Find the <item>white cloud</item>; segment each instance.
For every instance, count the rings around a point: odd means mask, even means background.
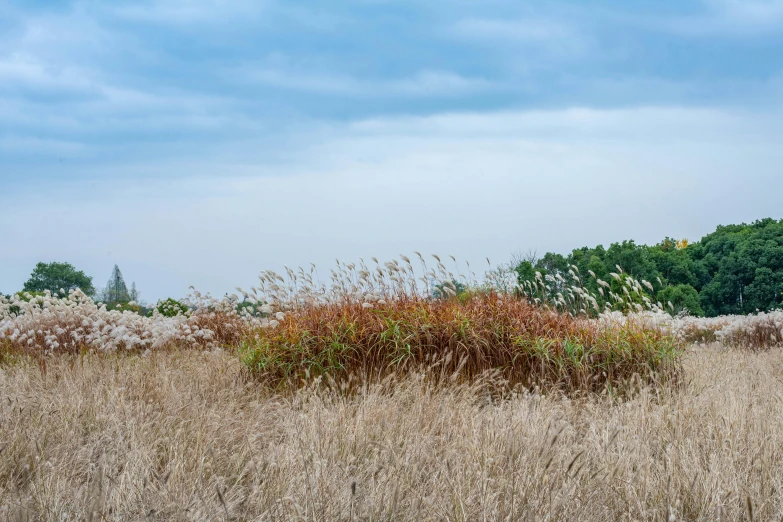
[[[164,25],[168,24],[221,23],[233,19],[240,19],[244,17],[262,15],[271,2],[260,0],[233,0],[229,1],[221,0],[157,0],[149,2],[136,2],[121,4],[113,7],[112,11],[115,16],[136,21],[151,22]]]
[[[779,0],[707,0],[708,5],[716,12],[727,19],[739,23],[745,23],[755,25],[765,25],[783,22],[783,1]]]
[[[553,40],[561,40],[565,38],[573,38],[575,34],[572,28],[559,21],[543,19],[503,19],[468,18],[458,21],[451,30],[456,34],[465,38],[523,42],[549,42]]]
[[[466,77],[461,75],[446,71],[424,70],[411,77],[392,81],[387,84],[378,85],[382,90],[394,94],[398,93],[414,96],[449,96],[466,94],[490,90],[496,87],[493,83],[483,78]]]
[[[747,38],[765,36],[772,32],[779,31],[783,26],[783,1],[779,0],[704,0],[705,11],[703,14],[665,19],[654,19],[642,22],[660,28],[682,35],[696,37],[726,36]]]
[[[506,65],[508,69],[529,72],[535,69],[550,69],[556,64],[567,63],[597,56],[601,52],[592,36],[584,30],[582,18],[581,24],[574,23],[568,15],[561,13],[552,13],[547,17],[532,15],[525,17],[493,18],[461,18],[445,31],[445,37],[492,49],[491,59],[501,59]]]
[[[0,89],[12,87],[22,87],[51,90],[57,90],[61,92],[76,91],[95,91],[95,84],[80,70],[67,66],[56,66],[45,63],[33,56],[15,53],[0,59]]]
[[[457,96],[490,90],[497,87],[491,82],[481,77],[466,77],[449,71],[423,70],[410,77],[383,79],[368,79],[338,74],[310,72],[288,67],[280,68],[246,66],[224,72],[223,76],[233,82],[240,84],[248,83],[285,89],[331,95],[347,95],[365,98],[392,97],[442,97]]]

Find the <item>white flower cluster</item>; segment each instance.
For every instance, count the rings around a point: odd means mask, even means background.
[[[704,344],[716,342],[732,346],[743,346],[755,348],[775,346],[783,346],[783,310],[764,312],[746,316],[736,315],[706,318],[683,315],[672,316],[659,310],[625,315],[618,311],[601,314],[597,320],[599,324],[609,326],[623,323],[627,321],[634,321],[647,326],[662,329],[685,342]]]
[[[0,341],[22,348],[42,348],[50,351],[89,348],[104,351],[115,351],[119,349],[156,349],[168,346],[197,346],[209,348],[215,346],[215,334],[212,330],[199,326],[198,316],[179,315],[174,317],[165,317],[156,312],[149,318],[130,311],[108,310],[105,305],[96,303],[79,290],[73,290],[66,296],[60,297],[47,292],[39,297],[28,294],[16,295],[9,300],[0,296]]]
[[[205,323],[218,321],[217,328],[225,327],[239,329],[256,327],[265,328],[275,328],[286,318],[286,314],[280,311],[275,312],[272,306],[264,301],[258,299],[239,288],[237,290],[244,295],[244,300],[240,303],[239,296],[235,294],[228,295],[223,299],[219,300],[207,294],[203,294],[191,287],[192,292],[183,302],[193,310],[192,316]]]

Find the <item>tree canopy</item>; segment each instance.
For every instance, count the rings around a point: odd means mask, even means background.
[[[30,278],[24,283],[23,291],[28,292],[41,292],[48,290],[54,293],[59,292],[62,288],[66,293],[73,289],[78,288],[88,295],[93,295],[95,290],[92,284],[92,278],[85,275],[83,271],[77,271],[75,267],[69,263],[52,262],[48,263],[39,262],[31,274]]]
[[[675,312],[686,310],[695,315],[745,314],[783,308],[783,221],[769,218],[749,224],[722,226],[696,243],[668,238],[653,246],[637,245],[633,240],[615,243],[606,248],[601,245],[576,249],[567,255],[548,253],[539,259],[520,262],[515,268],[519,281],[530,280],[537,271],[547,274],[566,276],[571,265],[576,265],[580,273],[585,275],[592,271],[598,278],[620,284],[608,274],[619,271],[618,266],[626,273],[651,283],[654,289],[649,296],[665,304],[671,302]],[[590,291],[597,292],[598,288],[595,278],[584,278],[584,284]]]

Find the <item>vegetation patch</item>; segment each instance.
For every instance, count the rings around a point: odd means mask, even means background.
[[[509,385],[538,386],[560,389],[568,393],[602,391],[608,387],[618,390],[636,378],[645,381],[670,379],[676,375],[682,346],[675,338],[659,329],[631,321],[610,325],[535,306],[522,299],[493,292],[477,292],[450,299],[434,299],[410,296],[389,301],[382,305],[350,301],[312,306],[290,314],[275,328],[258,328],[244,342],[240,350],[242,361],[253,376],[273,386],[299,385],[319,376],[340,380],[355,374],[376,380],[425,368],[433,375],[468,382],[488,372],[497,372]]]

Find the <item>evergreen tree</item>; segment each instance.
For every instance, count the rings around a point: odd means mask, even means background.
[[[135,282],[132,282],[131,288],[129,293],[130,301],[139,302],[139,299],[140,295],[136,287]]]
[[[110,305],[127,302],[131,300],[130,294],[118,265],[115,265],[113,269],[111,277],[103,291],[102,300],[105,304]]]

